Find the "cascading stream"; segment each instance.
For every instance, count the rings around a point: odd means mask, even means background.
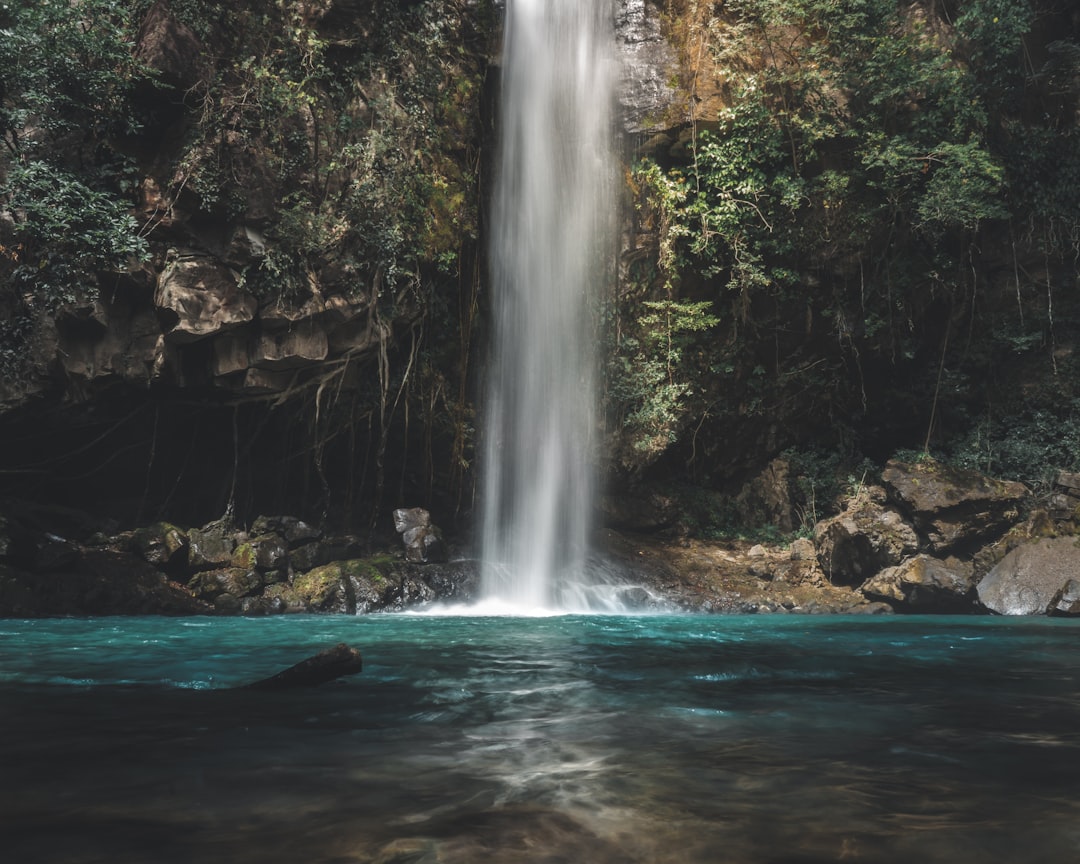
[[[485,422],[482,548],[486,597],[522,607],[579,608],[587,605],[585,567],[595,486],[591,454],[595,430],[596,302],[609,269],[614,231],[612,112],[615,86],[611,0],[507,0],[504,35],[499,148],[491,234],[491,274],[494,332]]]

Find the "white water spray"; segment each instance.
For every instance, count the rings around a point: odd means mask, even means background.
[[[585,567],[594,498],[593,439],[595,432],[596,303],[612,257],[615,218],[612,108],[615,86],[611,0],[508,0],[504,34],[499,148],[491,234],[491,273],[494,332],[485,424],[482,548],[485,596],[518,606],[573,609],[588,606]]]

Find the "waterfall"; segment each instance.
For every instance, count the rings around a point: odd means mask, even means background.
[[[484,594],[489,598],[524,607],[581,608],[594,497],[595,377],[599,290],[609,275],[614,233],[613,132],[614,72],[611,0],[508,0],[505,21],[498,153],[492,214],[490,271],[494,328],[484,430],[482,557],[485,561]]]

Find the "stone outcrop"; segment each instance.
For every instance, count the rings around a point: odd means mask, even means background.
[[[859,585],[886,567],[895,566],[918,550],[919,539],[913,527],[895,511],[887,507],[885,491],[879,487],[868,487],[863,489],[851,500],[843,513],[815,525],[814,537],[818,558],[824,571],[834,583],[846,585]]]
[[[174,253],[173,259],[160,275],[155,296],[155,304],[163,320],[173,322],[166,330],[167,340],[179,344],[184,344],[234,329],[253,321],[257,307],[257,301],[239,286],[233,273],[212,257],[193,253]]]
[[[953,468],[932,460],[912,463],[889,462],[882,474],[882,481],[890,496],[925,538],[927,547],[931,552],[948,554],[956,550],[965,551],[994,540],[1019,519],[1021,503],[1031,494],[1022,483],[997,480],[975,471]]]
[[[1042,615],[1052,610],[1063,611],[1072,608],[1070,583],[1080,577],[1080,538],[1074,537],[1042,538],[1022,544],[1007,554],[977,585],[978,599],[984,607],[993,612],[1004,615]]]

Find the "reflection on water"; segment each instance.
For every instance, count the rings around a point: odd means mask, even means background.
[[[962,619],[666,617],[441,618],[378,616],[258,620],[116,619],[0,622],[0,844],[6,860],[22,862],[314,862],[440,862],[732,862],[1060,862],[1080,859],[1080,706],[1078,625],[1071,622]],[[340,640],[364,651],[365,673],[303,694],[231,691]]]

